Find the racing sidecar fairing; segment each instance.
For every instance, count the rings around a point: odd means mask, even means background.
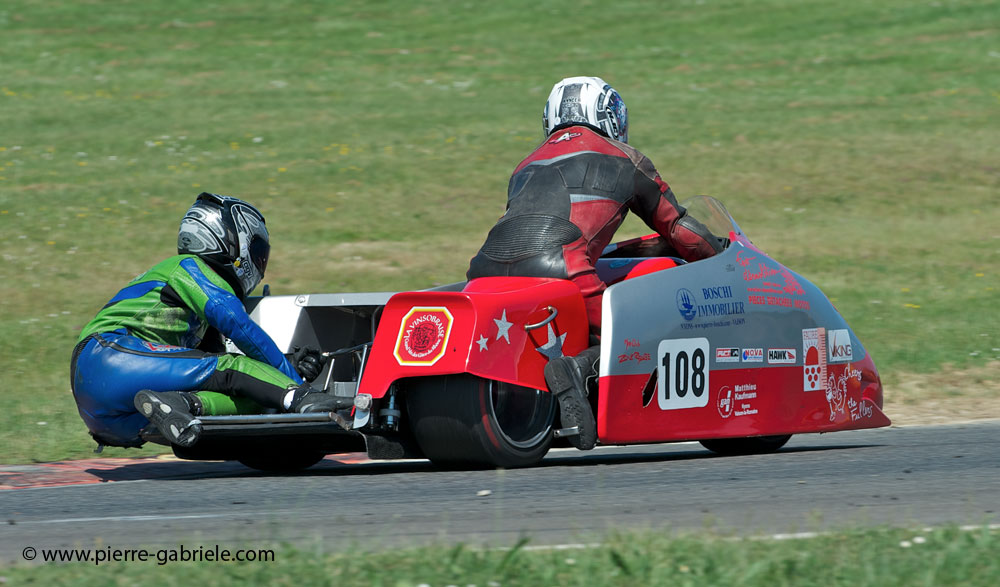
[[[251,314],[285,351],[296,345],[317,345],[333,359],[314,385],[356,399],[352,413],[320,415],[271,415],[205,418],[205,438],[182,455],[192,458],[237,458],[256,468],[295,468],[329,453],[365,447],[373,458],[426,457],[438,463],[525,467],[541,459],[554,441],[575,431],[558,429],[557,405],[546,388],[542,369],[550,358],[578,353],[588,345],[588,325],[581,293],[571,282],[557,279],[491,277],[416,292],[274,296],[256,299]],[[590,394],[601,443],[627,444],[696,440],[719,453],[766,452],[780,447],[790,435],[887,426],[879,377],[870,355],[824,294],[814,285],[756,248],[717,200],[703,196],[684,204],[729,245],[717,256],[690,264],[677,259],[660,237],[642,237],[609,246],[597,263],[598,274],[609,286],[603,297],[600,375]],[[281,448],[271,458],[258,452],[267,446]],[[298,462],[288,456],[289,451],[306,454]],[[257,457],[246,456],[250,446],[258,447]]]
[[[728,234],[731,243],[723,253],[708,259],[622,281],[609,288],[603,299],[601,378],[598,411],[599,434],[603,442],[628,443],[670,440],[782,436],[800,433],[870,428],[891,424],[882,411],[882,387],[871,356],[825,295],[813,284],[760,251],[747,238],[717,200],[700,197],[690,208],[717,234]],[[628,242],[605,256],[628,254]]]

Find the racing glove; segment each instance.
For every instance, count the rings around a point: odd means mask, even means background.
[[[320,350],[314,347],[308,346],[299,347],[295,346],[291,354],[290,359],[300,376],[307,382],[311,382],[317,378],[322,371],[325,360]]]

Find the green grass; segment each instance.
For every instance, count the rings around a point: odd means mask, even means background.
[[[808,1],[542,2],[280,2],[11,0],[0,8],[0,368],[0,463],[85,456],[91,445],[68,392],[68,358],[79,328],[131,277],[173,252],[178,219],[201,189],[242,196],[263,208],[274,240],[268,279],[275,293],[412,289],[459,280],[490,226],[503,211],[507,179],[514,165],[540,141],[540,111],[551,84],[568,75],[599,74],[619,88],[631,109],[632,143],[649,155],[680,198],[704,192],[722,198],[757,244],[822,287],[856,330],[890,383],[904,373],[983,367],[999,354],[1000,182],[1000,4],[984,1]],[[632,219],[620,234],[649,232]]]
[[[939,586],[944,585],[993,586],[1000,580],[1000,538],[988,529],[969,531],[945,528],[920,531],[893,529],[848,531],[801,540],[737,540],[713,535],[667,536],[649,533],[632,533],[615,536],[598,547],[564,550],[532,550],[525,540],[512,549],[481,550],[460,546],[433,546],[376,553],[353,550],[332,554],[318,548],[277,547],[272,562],[234,563],[157,563],[153,548],[147,562],[51,564],[3,568],[8,585],[122,585],[147,584],[176,585],[204,584],[221,585],[270,584],[406,586],[474,585],[484,587],[531,585],[634,585],[787,586]],[[165,551],[161,559],[167,561],[171,555]],[[263,547],[256,545],[243,547],[256,550]]]

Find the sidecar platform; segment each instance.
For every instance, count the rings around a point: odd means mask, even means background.
[[[185,448],[171,445],[153,425],[149,426],[140,434],[145,441],[172,447],[177,457],[194,460],[239,460],[248,453],[261,450],[273,451],[282,449],[295,450],[303,447],[326,454],[350,452],[366,452],[369,458],[375,460],[410,458],[421,458],[422,454],[409,439],[361,433],[350,429],[350,423],[340,415],[332,412],[302,414],[271,414],[200,417],[204,429],[196,446]]]

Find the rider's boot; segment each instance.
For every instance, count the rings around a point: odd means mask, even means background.
[[[323,392],[317,391],[308,384],[304,384],[289,389],[290,398],[286,401],[286,412],[291,413],[329,412],[353,407],[353,398],[342,397]]]
[[[134,405],[141,414],[151,421],[170,443],[183,447],[193,446],[198,440],[202,431],[202,423],[198,418],[201,414],[201,404],[196,395],[188,392],[156,392],[149,390],[141,390],[135,396]]]
[[[578,434],[567,436],[567,440],[575,447],[582,450],[589,450],[595,447],[597,437],[595,417],[587,399],[586,379],[596,374],[595,366],[600,354],[600,346],[593,346],[573,357],[561,357],[550,361],[546,366],[544,372],[545,378],[550,390],[559,401],[562,428],[578,428]]]

